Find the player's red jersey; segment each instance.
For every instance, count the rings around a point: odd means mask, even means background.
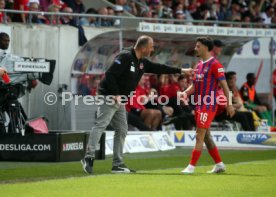
[[[195,111],[195,118],[197,127],[202,128],[209,128],[215,116],[217,108],[216,100],[218,87],[218,82],[221,80],[225,80],[224,70],[222,65],[213,57],[208,60],[204,62],[200,61],[196,67],[197,71],[193,79],[195,89],[194,96],[194,101],[196,106]]]
[[[193,81],[195,89],[194,96],[194,100],[196,105],[196,109],[205,110],[203,111],[210,112],[215,112],[216,110],[216,99],[218,86],[218,82],[221,80],[225,80],[224,70],[223,66],[214,58],[212,56],[209,60],[205,61],[206,62],[201,61],[198,63],[196,68],[197,70],[196,74],[194,76]]]

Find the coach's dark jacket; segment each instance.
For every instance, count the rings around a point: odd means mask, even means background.
[[[157,63],[152,62],[145,58],[138,60],[136,56],[135,52],[133,48],[128,48],[130,49],[125,49],[115,57],[115,59],[108,70],[106,71],[104,79],[101,82],[98,89],[98,93],[101,95],[129,95],[131,91],[134,91],[141,77],[145,73],[166,74],[177,73],[181,73],[181,68],[175,68],[165,65]]]

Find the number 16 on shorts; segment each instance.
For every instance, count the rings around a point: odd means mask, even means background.
[[[195,111],[195,118],[197,126],[197,127],[202,128],[209,128],[215,116],[216,112],[217,111],[211,112],[213,111],[208,112],[204,111],[197,110],[199,111]]]
[[[201,112],[200,115],[200,121],[205,123],[207,121],[208,117],[208,113]]]

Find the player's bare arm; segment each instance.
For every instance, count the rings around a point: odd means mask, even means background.
[[[223,89],[225,96],[226,94],[227,100],[227,106],[226,111],[227,109],[227,115],[231,117],[233,117],[235,114],[235,110],[232,104],[232,93],[230,93],[226,80],[222,80],[219,82],[221,86]]]
[[[188,88],[184,91],[187,95],[188,96],[194,93],[195,89],[193,82]]]

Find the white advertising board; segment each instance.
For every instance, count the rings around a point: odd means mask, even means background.
[[[236,132],[214,131],[216,132],[212,132],[212,135],[213,139],[217,146],[221,147],[244,148],[276,148],[276,133],[258,132]],[[196,140],[195,131],[173,131],[175,132],[171,132],[171,137],[175,144],[175,146],[194,146]]]
[[[153,140],[153,139],[150,134],[144,134],[142,135],[127,135],[125,142],[125,144],[126,148],[129,153],[142,152],[148,152],[157,151],[159,150]]]
[[[173,142],[167,132],[155,132],[151,134],[151,135],[159,150],[163,151],[166,150],[170,150],[175,149],[175,146]]]

